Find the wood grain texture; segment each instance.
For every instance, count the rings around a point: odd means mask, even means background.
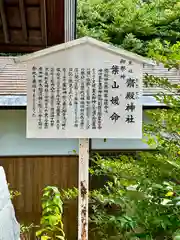
[[[28,37],[27,30],[26,15],[26,12],[24,11],[25,7],[25,5],[24,0],[19,0],[19,5],[21,20],[23,35],[25,40],[27,41]]]
[[[43,49],[48,46],[50,46],[64,42],[64,0],[10,0],[6,1],[4,0],[0,0],[0,51],[5,52],[30,52],[38,50]]]
[[[46,0],[46,4],[47,14],[46,13],[47,20],[47,34],[48,44],[49,46],[62,43],[64,42],[64,0]]]
[[[71,156],[60,156],[58,157],[22,157],[0,158],[0,165],[4,167],[6,173],[7,179],[13,189],[15,189],[21,192],[21,196],[17,197],[14,201],[15,208],[18,220],[21,222],[28,223],[33,222],[38,224],[41,212],[41,202],[42,190],[45,186],[49,185],[53,185],[58,186],[59,189],[63,188],[64,189],[73,187],[77,187],[78,167],[78,158]],[[66,203],[64,207],[64,222],[67,239],[77,239],[77,201],[73,201],[70,203]]]
[[[4,6],[4,1],[2,0],[0,0],[0,12],[3,28],[3,30],[5,43],[9,43],[9,36],[8,27],[6,14]]]

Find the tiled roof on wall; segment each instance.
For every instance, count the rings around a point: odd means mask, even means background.
[[[171,83],[176,84],[180,84],[180,71],[174,68],[174,69],[169,70],[166,68],[164,68],[163,64],[159,64],[157,65],[153,65],[155,66],[149,65],[144,65],[144,74],[148,73],[146,74],[152,75],[157,77],[168,78]],[[159,88],[155,88],[151,87],[153,88],[144,88],[144,95],[154,95],[158,93],[156,92],[163,90]]]
[[[26,65],[21,63],[22,64],[15,64],[14,61],[14,57],[0,57],[0,95],[17,95],[26,94]]]
[[[26,95],[26,64],[22,63],[15,63],[14,61],[14,57],[0,57],[0,95]],[[168,71],[162,64],[153,66],[149,65],[145,65],[144,68],[144,74],[147,73],[156,76],[162,77],[166,77],[173,83],[179,83],[180,85],[180,71],[173,69],[169,71]],[[152,95],[156,94],[159,89],[155,88],[144,88],[144,95]]]

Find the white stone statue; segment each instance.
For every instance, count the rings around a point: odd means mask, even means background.
[[[15,214],[14,208],[11,201],[10,197],[10,193],[9,191],[7,182],[4,170],[1,166],[0,169],[0,240],[19,240],[20,238],[20,226],[16,219]]]

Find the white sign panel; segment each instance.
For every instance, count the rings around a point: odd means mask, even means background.
[[[142,107],[139,98],[142,91],[142,64],[121,56],[96,47],[86,45],[76,47],[36,60],[36,59],[28,64],[28,103],[27,126],[27,137],[30,138],[142,138]]]

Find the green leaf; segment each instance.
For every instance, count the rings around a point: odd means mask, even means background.
[[[36,232],[36,236],[38,237],[42,235],[46,230],[47,229],[42,229],[37,231]]]
[[[62,236],[57,235],[56,238],[63,240],[64,240],[66,239]]]
[[[41,240],[45,240],[52,239],[51,237],[47,236],[41,236]]]

